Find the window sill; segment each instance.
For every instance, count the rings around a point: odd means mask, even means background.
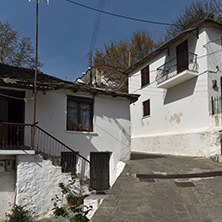
[[[143,116],[142,119],[146,119],[151,117],[151,115],[145,115],[147,116]]]
[[[149,83],[146,84],[140,87],[141,91],[144,87],[145,88],[151,84]]]
[[[95,132],[87,131],[79,131],[65,130],[65,133],[74,134],[88,135],[99,135]]]

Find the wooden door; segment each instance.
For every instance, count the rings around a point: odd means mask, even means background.
[[[109,165],[110,153],[108,152],[91,152],[90,155],[90,161],[98,167],[99,167],[100,171],[99,173],[99,177],[98,179],[98,174],[96,170],[92,165],[90,169],[91,185],[92,189],[105,190],[109,189]]]
[[[177,73],[179,73],[183,71],[188,69],[188,42],[186,39],[185,41],[176,47],[176,52],[177,68]]]

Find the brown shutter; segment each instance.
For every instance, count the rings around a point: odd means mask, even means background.
[[[146,100],[148,101],[143,102],[143,116],[149,116],[150,114],[150,100]]]
[[[150,83],[149,68],[149,64],[148,66],[141,70],[141,86],[142,86],[146,85]]]

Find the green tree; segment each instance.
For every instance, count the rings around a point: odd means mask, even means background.
[[[108,83],[110,88],[115,89],[119,89],[123,86],[122,90],[125,91],[127,90],[127,81],[126,83],[127,76],[122,73],[128,68],[128,67],[144,57],[146,55],[153,51],[154,48],[158,47],[159,44],[155,43],[154,39],[152,38],[150,33],[147,30],[143,29],[137,31],[133,33],[130,40],[111,41],[104,44],[104,49],[97,49],[95,53],[94,60],[94,66],[102,73],[103,77]]]
[[[193,1],[190,5],[186,6],[184,10],[182,10],[182,11],[173,22],[173,26],[171,26],[166,29],[165,40],[168,40],[174,37],[181,32],[195,25],[199,22],[206,18],[210,18],[216,20],[214,21],[222,22],[222,16],[221,18],[222,10],[222,4],[221,0],[195,0],[197,1]]]
[[[0,62],[6,64],[13,65],[13,66],[29,68],[34,68],[35,66],[35,59],[34,50],[32,46],[31,39],[27,37],[24,37],[20,39],[19,36],[18,31],[14,30],[13,26],[8,23],[4,24],[3,25],[0,21]],[[44,65],[39,62],[38,63],[38,67],[42,67]]]

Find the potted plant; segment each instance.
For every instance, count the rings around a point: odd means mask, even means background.
[[[88,220],[87,215],[92,209],[92,206],[87,206],[83,205],[83,201],[84,197],[82,194],[78,194],[74,193],[73,192],[75,181],[73,177],[67,185],[66,186],[63,182],[59,183],[59,187],[61,190],[62,194],[64,194],[65,194],[65,198],[67,199],[67,205],[69,206],[64,206],[63,203],[63,195],[61,199],[57,194],[56,197],[51,200],[55,200],[54,205],[53,212],[56,218],[60,216],[67,218],[71,222],[89,222],[89,218]]]
[[[78,124],[78,130],[81,131],[82,131],[82,124]]]
[[[78,130],[78,125],[76,121],[74,120],[73,119],[73,123],[72,127],[73,125],[73,130],[76,131]]]
[[[68,127],[67,128],[68,130],[72,130],[73,129],[72,122],[73,121],[69,121]]]
[[[81,195],[78,195],[76,196],[72,194],[68,194],[66,197],[67,201],[67,205],[69,206],[78,205],[78,206],[83,204],[83,200],[85,198]]]
[[[67,201],[67,205],[70,206],[76,205],[76,201],[77,201],[76,197],[72,194],[70,194],[66,196]]]
[[[83,195],[80,195],[76,196],[76,201],[77,205],[82,205],[83,204],[84,196]]]

